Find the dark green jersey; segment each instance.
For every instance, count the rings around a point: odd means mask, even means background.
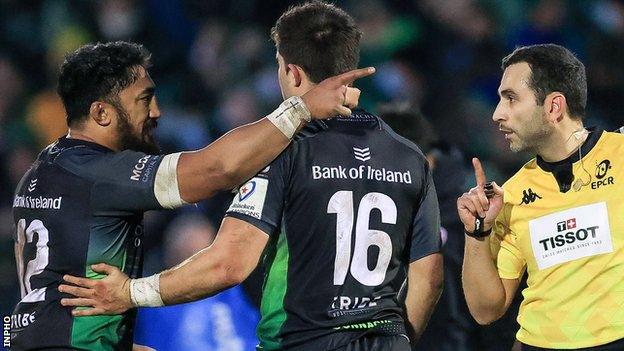
[[[50,348],[93,350],[127,349],[131,347],[134,312],[116,316],[72,317],[71,308],[61,306],[60,299],[69,296],[57,290],[64,274],[94,278],[101,277],[90,269],[91,264],[103,262],[116,266],[132,277],[140,276],[142,266],[142,218],[144,210],[161,208],[154,194],[154,178],[163,157],[131,151],[115,152],[97,144],[74,139],[61,138],[43,151],[19,184],[14,197],[13,209],[16,228],[16,257],[22,296],[13,313],[11,324],[11,350]]]
[[[439,213],[435,190],[425,158],[414,144],[399,136],[375,116],[360,110],[349,117],[310,123],[291,145],[268,167],[240,188],[227,214],[253,224],[270,236],[265,259],[267,271],[261,306],[262,319],[258,328],[261,348],[266,350],[308,348],[327,350],[344,345],[363,333],[404,334],[403,310],[396,295],[406,275],[409,263],[440,250]]]

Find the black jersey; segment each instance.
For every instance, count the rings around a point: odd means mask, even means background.
[[[41,348],[97,350],[131,349],[134,311],[115,316],[71,317],[71,308],[60,305],[60,299],[69,295],[60,293],[57,289],[64,274],[94,278],[103,277],[90,269],[90,265],[102,262],[117,266],[131,277],[140,276],[142,268],[142,218],[144,210],[161,208],[154,194],[154,178],[163,156],[149,155],[132,151],[114,152],[100,145],[76,139],[62,138],[41,152],[36,161],[18,185],[13,201],[17,266],[22,299],[17,305],[11,317],[11,342],[13,350],[27,350]]]
[[[241,187],[226,215],[249,222],[270,236],[264,259],[267,270],[261,305],[262,318],[258,328],[261,349],[268,350],[314,346],[319,350],[329,350],[346,344],[364,333],[397,334],[404,333],[403,311],[396,295],[406,276],[409,263],[440,250],[439,211],[434,185],[424,156],[414,144],[399,136],[377,117],[358,109],[351,117],[312,122],[299,134],[294,142],[268,167]]]

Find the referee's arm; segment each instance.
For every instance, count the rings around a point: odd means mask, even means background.
[[[491,323],[497,320],[504,315],[512,302],[519,284],[519,279],[503,279],[499,277],[495,264],[491,257],[489,238],[478,239],[466,236],[465,249],[462,273],[462,278],[463,288],[466,300],[470,313],[479,324],[486,325]]]
[[[495,220],[503,206],[503,189],[492,182],[494,193],[488,197],[485,193],[486,176],[479,160],[474,157],[473,164],[477,185],[468,192],[463,194],[457,201],[458,214],[464,225],[465,233],[465,248],[462,272],[462,281],[465,298],[471,314],[479,324],[489,324],[497,320],[505,313],[512,301],[519,284],[519,279],[504,279],[500,278],[494,262],[491,256],[489,236],[475,238],[476,218],[483,219],[483,233],[487,234],[491,229]]]

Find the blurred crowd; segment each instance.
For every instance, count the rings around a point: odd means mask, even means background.
[[[274,47],[268,32],[277,18],[293,2],[281,0],[99,0],[0,0],[0,313],[8,315],[19,298],[13,252],[11,206],[14,186],[42,148],[66,132],[64,110],[55,92],[58,69],[65,54],[88,42],[126,40],[142,43],[153,53],[152,76],[157,85],[157,97],[163,114],[156,135],[164,152],[198,149],[233,128],[268,114],[281,101]],[[478,156],[484,161],[488,176],[500,184],[531,156],[511,153],[490,117],[498,100],[496,92],[501,74],[500,59],[517,46],[547,42],[558,43],[571,49],[586,65],[589,91],[587,124],[614,129],[624,123],[620,115],[624,105],[624,2],[616,0],[575,1],[551,0],[348,0],[334,2],[353,15],[363,32],[360,66],[376,66],[377,74],[356,84],[362,89],[361,106],[375,113],[395,114],[393,123],[399,133],[418,141],[434,163],[446,235],[447,262],[456,262],[447,270],[448,292],[458,291],[463,235],[455,220],[455,198],[474,181],[468,165],[470,156]],[[145,274],[151,273],[181,261],[192,248],[201,247],[220,222],[231,195],[223,193],[209,201],[174,212],[157,211],[146,214],[148,240]],[[432,322],[436,329],[466,331],[454,350],[508,349],[515,330],[513,314],[499,332],[476,327],[461,301],[446,292],[441,301],[444,311],[437,312]],[[262,277],[258,272],[245,284],[246,298],[257,304]],[[475,331],[483,335],[467,340],[466,333]],[[441,342],[433,336],[431,345]]]

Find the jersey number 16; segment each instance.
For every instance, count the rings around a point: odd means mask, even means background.
[[[355,228],[355,242],[353,252],[353,258],[350,269],[352,276],[360,283],[367,286],[378,286],[384,281],[386,273],[392,254],[392,242],[390,237],[386,232],[369,228],[370,213],[374,209],[378,209],[381,213],[381,222],[387,224],[396,224],[397,218],[397,208],[395,202],[388,196],[382,193],[372,192],[362,197],[358,207]],[[352,191],[338,191],[330,198],[326,213],[337,214],[336,237],[336,252],[334,274],[334,285],[343,285],[349,269],[351,254],[351,247],[354,219],[354,203]],[[379,247],[379,254],[376,265],[373,270],[368,270],[368,248],[373,245]]]

